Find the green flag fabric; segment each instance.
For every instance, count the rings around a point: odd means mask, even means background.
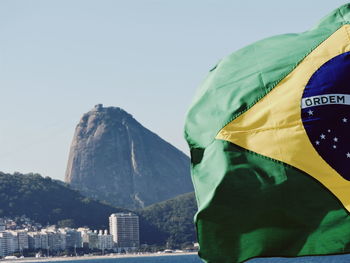
[[[185,127],[185,136],[191,150],[192,175],[198,206],[195,220],[200,248],[199,254],[206,263],[228,263],[243,262],[254,257],[288,257],[350,253],[350,41],[350,3],[335,10],[309,31],[299,34],[289,34],[273,37],[257,42],[230,55],[218,63],[211,71],[198,91],[187,115]]]

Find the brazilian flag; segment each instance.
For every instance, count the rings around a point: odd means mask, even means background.
[[[197,93],[187,115],[185,133],[191,151],[192,175],[198,206],[195,219],[200,247],[200,256],[208,263],[225,263],[242,262],[255,257],[287,257],[350,253],[350,36],[350,3],[335,10],[309,31],[299,34],[289,34],[272,37],[252,44],[226,57],[213,68]]]

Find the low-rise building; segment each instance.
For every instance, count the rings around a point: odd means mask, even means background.
[[[28,249],[29,248],[28,239],[28,232],[25,230],[18,230],[20,231],[16,231],[18,240],[18,245],[19,251],[21,251],[25,249]]]
[[[19,251],[19,246],[17,232],[13,231],[9,231],[6,233],[10,234],[8,236],[7,244],[8,254],[11,254],[15,252]]]
[[[28,243],[29,249],[34,250],[40,249],[42,248],[41,243],[41,234],[38,232],[28,232]]]
[[[108,234],[107,230],[104,231],[100,230],[98,236],[98,248],[102,250],[109,249],[113,249],[113,236]]]
[[[90,249],[94,249],[98,248],[98,235],[97,231],[93,231],[89,229],[83,229],[81,232],[83,247],[89,248]]]
[[[63,250],[65,249],[65,242],[64,238],[65,238],[64,234],[62,234],[58,232],[49,231],[48,233],[47,231],[48,241],[48,249],[56,251]]]
[[[1,251],[0,253],[4,256],[6,256],[18,251],[18,243],[17,234],[9,231],[2,231],[4,232],[0,232],[1,246]]]
[[[41,248],[44,249],[49,249],[49,242],[48,233],[44,231],[42,231],[40,232],[40,236]]]
[[[75,229],[67,228],[63,228],[65,229],[60,229],[60,232],[65,234],[66,249],[67,248],[81,248],[82,246],[82,242],[81,233],[79,232]]]
[[[4,220],[0,218],[0,232],[5,231],[6,227],[5,222]]]
[[[7,251],[6,238],[4,236],[4,232],[0,232],[0,257],[3,257],[7,255]]]

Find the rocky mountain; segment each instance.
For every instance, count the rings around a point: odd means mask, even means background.
[[[151,204],[166,200],[181,194],[193,191],[190,175],[190,161],[186,155],[154,133],[144,127],[125,111],[116,107],[104,107],[100,104],[84,115],[77,126],[71,146],[65,178],[65,182],[86,195],[109,203],[114,206],[132,209],[142,208]]]

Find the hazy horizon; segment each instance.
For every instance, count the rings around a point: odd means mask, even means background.
[[[260,2],[242,1],[160,1],[66,0],[31,0],[0,0],[0,81],[2,100],[0,106],[1,117],[0,142],[0,171],[11,173],[15,171],[23,173],[34,172],[57,179],[63,180],[71,141],[76,127],[82,115],[100,103],[106,106],[121,107],[143,125],[187,154],[187,145],[183,138],[184,117],[197,88],[210,70],[221,58],[257,40],[278,34],[303,32],[311,28],[323,17],[347,1],[318,1],[316,8],[314,3],[299,0],[284,2],[275,0]]]

